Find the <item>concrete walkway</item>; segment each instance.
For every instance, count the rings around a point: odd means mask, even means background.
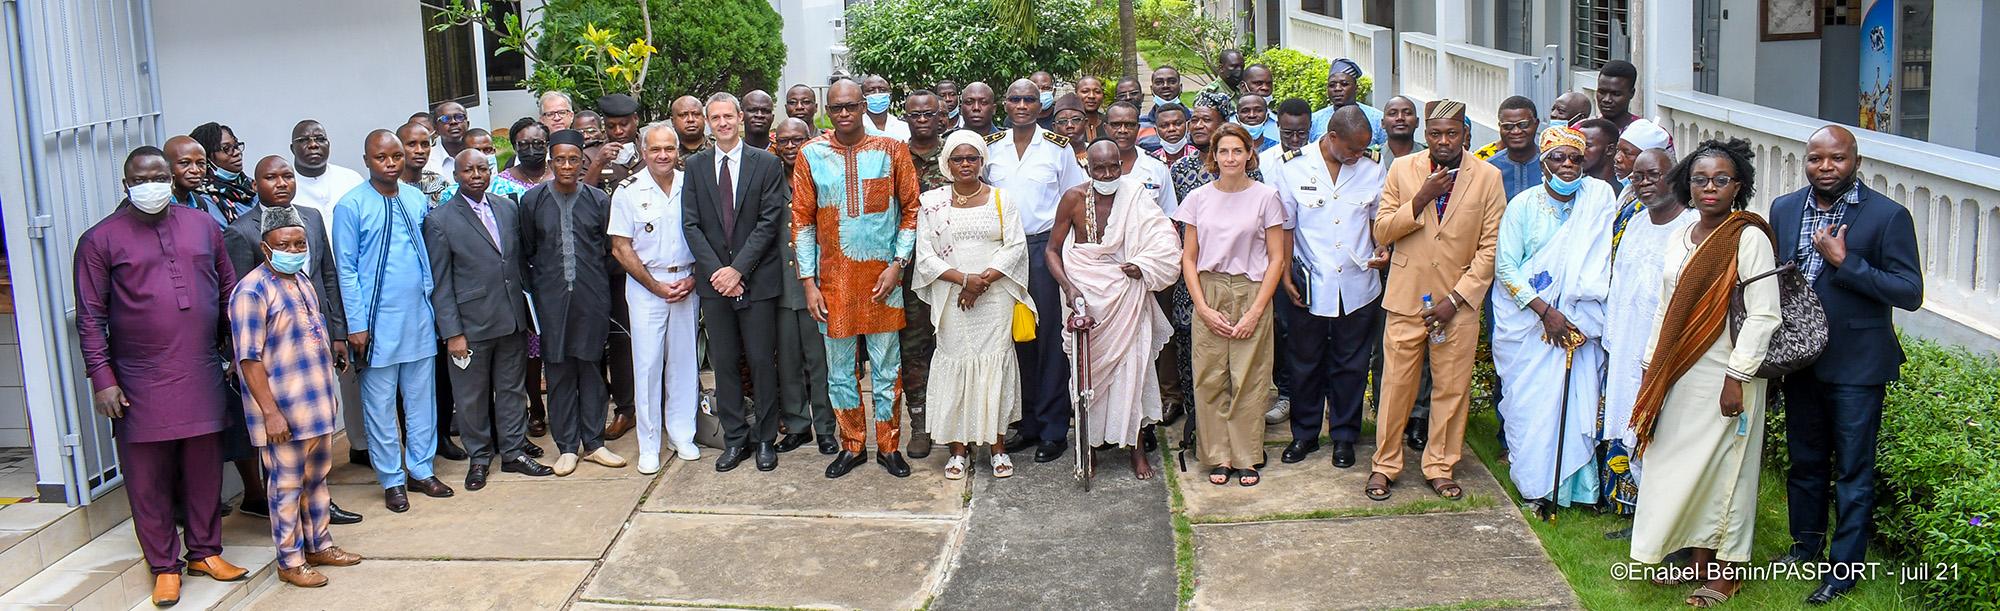
[[[1441,502],[1406,475],[1391,503],[1371,503],[1360,495],[1365,469],[1334,470],[1328,450],[1299,465],[1281,465],[1274,445],[1264,484],[1252,489],[1210,486],[1197,466],[1181,475],[1169,460],[1152,481],[1132,480],[1123,450],[1102,453],[1095,488],[1086,494],[1071,475],[1071,460],[1039,465],[1023,453],[1015,478],[994,481],[981,459],[968,482],[943,479],[944,448],[913,464],[913,476],[898,480],[871,463],[838,481],[823,478],[827,458],[807,448],[783,455],[775,473],[758,473],[749,463],[731,473],[714,473],[712,449],[699,464],[674,461],[657,477],[585,464],[569,478],[530,478],[497,472],[486,489],[446,499],[413,498],[410,513],[384,511],[371,472],[346,464],[336,467],[334,497],[345,507],[368,515],[364,524],[335,528],[337,543],[370,559],[357,567],[324,569],[332,584],[310,591],[265,580],[244,606],[253,609],[401,610],[415,608],[570,609],[697,608],[934,609],[1062,608],[1176,609],[1481,608],[1574,608],[1578,603],[1498,484],[1469,455],[1462,465],[1468,501]],[[269,545],[268,534],[232,520],[229,543]],[[466,463],[439,462],[439,477],[459,488]],[[630,436],[610,446],[629,458],[637,455]]]

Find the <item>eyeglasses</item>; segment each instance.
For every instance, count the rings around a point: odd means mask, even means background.
[[[1543,155],[1544,161],[1552,164],[1559,165],[1567,163],[1582,163],[1585,157],[1580,154],[1557,152],[1550,152]]]
[[[245,148],[246,143],[240,141],[235,143],[219,145],[218,152],[232,154],[239,153]]]
[[[1009,96],[1004,99],[1008,103],[1016,103],[1039,104],[1039,97],[1035,96]]]
[[[1725,188],[1739,181],[1728,175],[1706,176],[1701,176],[1697,175],[1689,178],[1689,182],[1690,186],[1697,189],[1712,186],[1718,189]]]
[[[543,111],[540,116],[547,119],[570,117],[574,116],[573,110],[564,109],[563,110]]]
[[[863,103],[855,102],[856,103],[838,104],[829,104],[826,108],[829,113],[840,112],[857,112],[863,107]]]
[[[462,113],[441,115],[434,117],[436,121],[443,124],[456,124],[466,122],[468,119],[467,115]]]
[[[561,166],[583,165],[585,161],[584,157],[580,156],[565,156],[550,157],[550,163],[554,165]]]
[[[1139,128],[1140,124],[1136,121],[1107,121],[1101,124],[1110,129],[1130,129],[1135,130]]]
[[[546,149],[549,145],[547,141],[543,140],[524,140],[520,141],[515,141],[514,145],[516,149],[524,150],[539,149]]]
[[[935,111],[919,111],[917,112],[907,112],[903,115],[905,120],[924,119],[934,119],[943,115]]]
[[[1522,121],[1500,123],[1498,127],[1502,132],[1531,130],[1538,122],[1534,120],[1524,120]]]
[[[1081,117],[1071,117],[1073,118],[1061,119],[1055,119],[1050,123],[1054,126],[1065,127],[1080,125],[1084,123],[1085,119]]]
[[[799,137],[787,137],[774,140],[778,145],[788,147],[793,147],[802,145],[810,140],[809,138]]]
[[[955,165],[961,165],[977,163],[984,161],[982,157],[975,155],[968,155],[964,156],[953,156],[946,158],[949,163]]]
[[[292,138],[291,142],[301,144],[315,144],[324,145],[329,142],[328,138],[323,135],[312,135],[308,136],[303,136]]]

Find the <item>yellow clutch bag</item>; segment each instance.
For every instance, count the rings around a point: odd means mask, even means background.
[[[1017,302],[1014,306],[1012,317],[1012,330],[1013,340],[1018,343],[1035,341],[1036,337],[1036,313],[1025,304]],[[996,212],[1001,218],[1004,225],[1004,215],[999,198],[996,195],[995,200]]]

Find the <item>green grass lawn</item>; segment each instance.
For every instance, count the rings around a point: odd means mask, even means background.
[[[1138,51],[1148,66],[1155,68],[1166,65],[1172,65],[1184,75],[1195,74],[1207,74],[1205,61],[1183,49],[1164,47],[1161,41],[1141,39],[1136,42]],[[1150,83],[1145,75],[1141,75],[1142,82],[1147,85],[1143,88],[1150,92]]]
[[[1524,512],[1529,524],[1586,608],[1607,610],[1684,608],[1683,598],[1697,586],[1657,586],[1642,580],[1616,581],[1609,576],[1612,565],[1629,562],[1629,540],[1606,540],[1603,534],[1630,527],[1630,518],[1598,514],[1594,510],[1573,508],[1561,511],[1553,523],[1542,522],[1530,512]],[[1761,562],[1781,555],[1790,544],[1783,473],[1766,471],[1761,478],[1752,559]],[[1880,610],[1925,608],[1916,588],[1897,584],[1896,561],[1876,548],[1869,558],[1886,561],[1878,581],[1864,582],[1828,609],[1853,609]],[[1803,599],[1819,585],[1816,581],[1782,581],[1774,582],[1746,582],[1737,596],[1722,606],[1729,609],[1779,609],[1804,608]],[[1472,413],[1465,437],[1481,461],[1501,481],[1516,508],[1521,502],[1510,478],[1507,465],[1498,464],[1497,417],[1490,408]]]

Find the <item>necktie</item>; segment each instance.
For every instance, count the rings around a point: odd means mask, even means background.
[[[727,154],[722,154],[718,182],[718,187],[725,238],[733,241],[733,230],[736,217],[736,211],[733,199],[734,193],[730,169],[729,158]]]
[[[497,223],[491,212],[490,206],[484,202],[474,203],[473,208],[488,232],[497,250],[501,249],[501,242],[499,234],[497,230]]]

